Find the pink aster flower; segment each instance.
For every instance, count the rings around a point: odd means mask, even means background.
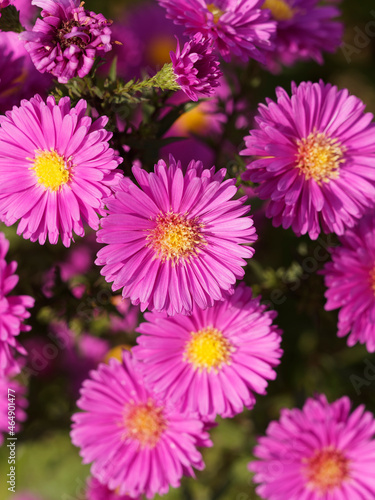
[[[243,178],[259,184],[257,194],[262,199],[271,199],[266,212],[267,217],[272,218],[274,226],[291,227],[298,236],[308,233],[312,239],[316,239],[322,229],[325,233],[334,232],[340,236],[347,227],[352,227],[356,222],[375,202],[375,126],[371,121],[374,115],[364,112],[364,104],[346,90],[339,90],[334,85],[319,83],[303,82],[298,86],[292,84],[292,98],[281,87],[276,90],[277,104],[268,98],[267,105],[260,105],[256,129],[250,131],[250,136],[245,137],[246,148],[240,154],[258,157],[248,164]]]
[[[25,399],[26,388],[17,382],[19,381],[9,379],[6,377],[0,376],[0,446],[4,443],[4,435],[9,436],[9,422],[15,423],[14,433],[17,433],[20,429],[20,423],[26,420],[26,416],[25,409],[28,404],[26,397]],[[8,412],[10,412],[12,417],[16,417],[8,420]]]
[[[102,484],[94,477],[90,477],[87,482],[87,486],[86,495],[87,500],[142,500],[141,497],[134,498],[127,495],[120,495],[115,491],[109,490],[108,487]]]
[[[254,250],[242,244],[252,244],[257,239],[251,216],[241,217],[249,212],[249,206],[243,205],[246,197],[230,200],[237,192],[234,179],[223,181],[227,170],[203,169],[201,162],[191,161],[184,175],[179,162],[170,157],[170,167],[162,159],[155,166],[155,172],[148,173],[138,166],[133,167],[133,172],[140,188],[127,178],[117,186],[114,197],[107,200],[108,214],[101,222],[102,228],[98,233],[98,242],[108,244],[98,252],[96,264],[105,266],[101,272],[108,282],[114,281],[113,290],[122,289],[123,298],[130,298],[134,305],[140,304],[142,311],[146,309],[165,311],[170,315],[181,313],[186,314],[191,313],[194,302],[203,309],[222,299],[226,291],[232,291],[235,280],[244,276],[243,266],[247,263],[244,259],[252,257]]]
[[[111,31],[109,27],[112,23],[101,14],[97,14],[84,9],[79,0],[33,0],[33,4],[43,9],[41,13],[42,19],[37,19],[33,28],[20,34],[20,38],[25,41],[25,45],[36,67],[41,73],[48,72],[55,76],[60,83],[67,83],[70,78],[78,76],[82,78],[88,74],[93,65],[97,52],[107,52],[111,50]]]
[[[18,282],[18,277],[15,272],[17,268],[17,262],[13,261],[8,264],[5,259],[9,247],[9,243],[4,234],[0,231],[0,376],[11,374],[17,374],[20,370],[20,366],[15,356],[16,352],[25,356],[26,352],[16,339],[21,331],[29,331],[31,327],[23,324],[24,320],[31,316],[27,309],[33,307],[35,301],[32,297],[24,295],[19,295],[7,296],[15,287]]]
[[[213,307],[203,310],[195,307],[191,316],[178,315],[171,318],[159,313],[146,313],[145,318],[148,322],[141,324],[137,331],[143,334],[136,339],[139,345],[132,349],[135,356],[144,363],[145,380],[158,392],[164,393],[166,398],[181,404],[182,409],[198,411],[202,417],[213,419],[218,414],[225,418],[242,412],[244,406],[251,409],[255,403],[254,393],[265,394],[268,380],[277,378],[273,367],[278,365],[282,352],[280,348],[281,332],[271,323],[277,313],[266,310],[266,306],[260,305],[260,298],[252,298],[252,289],[240,285],[228,300],[216,303]]]
[[[264,0],[217,0],[213,3],[209,0],[158,0],[159,4],[167,9],[167,17],[171,19],[177,24],[184,25],[186,29],[185,34],[191,36],[198,32],[202,33],[204,36],[212,38],[218,51],[225,60],[229,61],[232,56],[237,56],[246,61],[251,58],[263,62],[265,61],[264,50],[269,50],[272,46],[270,39],[276,28],[276,23],[270,19],[270,11],[261,9]]]
[[[324,5],[318,0],[265,0],[262,8],[270,10],[271,16],[277,23],[277,29],[274,39],[274,50],[267,54],[269,60],[277,64],[280,60],[282,64],[290,66],[299,60],[307,60],[312,59],[321,64],[323,63],[322,51],[333,53],[342,44],[343,30],[343,24],[335,20],[341,13],[339,9],[331,5]]]
[[[99,221],[98,214],[102,213],[103,199],[111,194],[111,187],[117,183],[123,174],[115,169],[121,160],[109,146],[108,142],[112,134],[104,129],[108,119],[103,116],[94,121],[85,115],[87,103],[81,99],[74,108],[70,109],[70,99],[64,96],[57,105],[51,96],[45,102],[37,95],[29,101],[23,100],[20,107],[15,107],[4,116],[0,116],[0,175],[2,181],[0,185],[0,218],[9,226],[19,220],[17,234],[23,234],[24,238],[44,244],[48,235],[50,243],[57,243],[60,235],[64,245],[69,246],[74,233],[83,237],[85,222],[93,229],[98,229]]]
[[[213,49],[211,40],[203,37],[202,33],[197,33],[190,42],[185,43],[181,52],[179,42],[177,39],[177,48],[176,53],[172,52],[170,54],[174,71],[176,82],[191,100],[196,101],[199,99],[197,94],[210,95],[214,92],[214,88],[220,85],[219,78],[223,75],[219,69],[219,62],[212,53]]]
[[[194,414],[181,412],[179,408],[154,394],[144,382],[140,374],[140,367],[128,352],[124,351],[122,364],[111,357],[108,365],[101,364],[97,370],[91,372],[90,378],[84,382],[80,398],[77,404],[84,412],[73,415],[73,428],[71,435],[73,443],[80,448],[84,463],[93,462],[91,473],[103,484],[120,495],[128,495],[133,498],[144,493],[147,498],[152,498],[156,493],[163,494],[167,492],[170,485],[178,488],[182,475],[194,476],[193,467],[200,470],[204,467],[201,455],[196,446],[210,446],[211,444],[203,423]]]
[[[329,405],[324,395],[320,395],[313,399],[308,399],[302,409],[282,409],[280,421],[269,424],[265,437],[259,438],[254,454],[259,459],[249,464],[249,469],[255,472],[255,482],[260,484],[256,490],[261,498],[268,500],[368,500],[375,498],[375,484],[373,478],[375,463],[375,419],[371,413],[365,411],[363,404],[351,413],[351,403],[348,397],[343,397]]]
[[[347,345],[352,346],[358,342],[366,345],[368,352],[375,352],[375,214],[364,217],[354,229],[347,230],[344,235],[340,238],[341,246],[331,249],[332,261],[327,263],[322,273],[325,275],[325,283],[328,289],[325,295],[327,299],[325,310],[331,310],[340,308],[338,319],[338,336],[343,337],[349,334]]]

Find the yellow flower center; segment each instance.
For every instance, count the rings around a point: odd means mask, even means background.
[[[304,471],[308,481],[308,485],[311,489],[318,490],[322,495],[341,485],[349,476],[349,460],[345,458],[341,452],[332,448],[327,448],[316,451],[314,455],[308,459],[304,459],[305,467]]]
[[[159,214],[156,219],[156,225],[149,233],[146,239],[149,241],[148,246],[154,249],[157,258],[163,261],[170,260],[175,264],[182,260],[189,260],[193,255],[194,257],[207,242],[201,232],[202,225],[197,220],[197,218],[189,219],[184,215],[170,212],[163,214]]]
[[[187,342],[183,357],[184,361],[191,363],[195,369],[199,369],[201,372],[204,368],[209,372],[213,369],[216,371],[220,370],[224,364],[230,364],[231,358],[231,353],[235,350],[233,346],[223,335],[221,331],[213,327],[207,327],[195,332],[191,332],[191,339]]]
[[[345,162],[344,155],[345,148],[335,139],[329,137],[323,133],[317,132],[311,132],[307,138],[303,138],[297,141],[298,151],[296,154],[296,165],[305,176],[306,180],[312,178],[319,184],[323,182],[328,183],[331,179],[339,177],[340,165]]]
[[[375,266],[370,270],[369,277],[370,284],[375,296]]]
[[[224,11],[220,10],[214,3],[209,3],[211,4],[207,4],[207,7],[208,11],[212,13],[214,22],[215,24],[219,21],[220,17],[224,14]]]
[[[43,185],[46,189],[50,189],[51,191],[55,191],[68,182],[71,178],[71,168],[72,168],[70,160],[66,161],[63,156],[59,155],[55,150],[44,150],[36,152],[34,160],[32,160],[34,166],[30,168],[35,171],[39,184]]]
[[[188,135],[191,133],[199,134],[207,130],[209,120],[208,113],[204,111],[204,103],[201,103],[189,111],[182,114],[180,118],[176,120],[175,125],[178,129],[178,133]]]
[[[272,17],[277,21],[289,20],[294,17],[295,11],[290,7],[286,1],[282,0],[265,0],[265,1],[262,7],[264,9],[268,9],[272,12]]]
[[[150,62],[157,66],[161,66],[166,63],[170,63],[170,51],[175,50],[176,41],[175,38],[167,35],[160,35],[162,36],[155,37],[150,44],[147,49],[148,56],[150,60]]]
[[[163,408],[156,406],[154,402],[151,400],[146,403],[134,404],[130,404],[126,409],[125,417],[124,421],[126,429],[126,433],[125,437],[134,439],[138,441],[143,448],[147,446],[151,448],[155,447],[167,426],[163,413]]]
[[[107,352],[105,356],[103,361],[104,363],[108,363],[111,358],[117,359],[121,362],[122,362],[123,356],[123,351],[126,350],[131,351],[131,346],[127,344],[121,344],[119,345],[114,347]]]

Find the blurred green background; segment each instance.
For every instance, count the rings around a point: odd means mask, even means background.
[[[297,238],[292,231],[273,228],[270,222],[264,222],[254,258],[249,264],[245,281],[266,299],[270,300],[278,312],[277,322],[284,332],[282,345],[284,352],[277,379],[269,384],[268,396],[259,398],[253,411],[246,411],[230,420],[218,420],[218,425],[212,432],[214,447],[203,451],[207,469],[197,473],[197,480],[183,479],[181,489],[171,491],[164,498],[170,500],[258,500],[247,466],[257,435],[263,434],[270,421],[278,418],[280,409],[286,407],[302,406],[306,398],[317,392],[326,394],[331,401],[346,394],[357,405],[363,403],[375,414],[375,381],[370,382],[365,379],[365,360],[375,363],[374,356],[369,354],[363,346],[346,347],[346,339],[338,339],[336,335],[337,312],[329,313],[324,311],[324,281],[317,272],[329,258],[325,248],[335,240],[326,236],[314,243],[306,237]],[[29,381],[29,417],[18,436],[17,449],[17,492],[28,490],[44,500],[83,500],[85,479],[90,467],[82,466],[78,451],[70,444],[69,433],[70,417],[75,407],[73,398],[62,373],[49,377],[31,377]],[[369,111],[375,112],[375,6],[372,0],[356,1],[348,0],[342,3],[346,50],[339,49],[335,55],[325,56],[325,64],[306,63],[287,69],[280,75],[262,75],[253,97],[255,103],[263,101],[266,96],[274,98],[274,88],[279,85],[289,89],[291,81],[316,80],[320,79],[347,88],[365,102]],[[14,229],[1,228],[11,240],[10,257],[19,261],[20,284],[17,292],[36,296],[38,302],[31,321],[34,333],[45,334],[51,309],[55,307],[57,303],[46,303],[39,289],[43,274],[57,260],[63,258],[67,251],[59,246],[31,244],[16,236]],[[85,7],[115,19],[131,3],[139,5],[140,1],[126,2],[87,0]],[[7,463],[7,450],[4,445],[0,450],[0,498],[9,499],[14,495],[6,490],[4,477],[9,470]],[[94,295],[105,283],[100,280],[98,269],[94,269],[85,278],[90,283],[89,292]],[[93,320],[90,324],[94,335],[105,335],[106,317]],[[371,20],[373,36],[366,41],[357,39],[359,30],[363,32]],[[134,344],[134,335],[123,335],[121,341]],[[67,301],[76,307],[75,299],[69,295]],[[312,256],[318,252],[322,256],[319,262]],[[353,51],[348,62],[348,51]],[[61,298],[67,290],[61,289]]]

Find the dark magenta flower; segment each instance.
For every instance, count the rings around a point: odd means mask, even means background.
[[[213,48],[211,40],[204,37],[201,33],[197,33],[189,42],[185,43],[181,52],[178,39],[176,53],[172,52],[170,54],[176,81],[181,88],[192,101],[198,101],[197,93],[208,95],[214,93],[214,88],[220,85],[219,78],[223,75],[219,69],[219,62],[213,53]]]
[[[322,52],[334,52],[342,42],[343,30],[343,24],[335,19],[342,13],[336,6],[326,5],[318,0],[265,0],[263,8],[270,11],[272,17],[277,23],[277,29],[274,39],[275,46],[273,51],[268,53],[268,58],[272,69],[279,63],[290,66],[299,60],[308,60],[312,59],[321,64],[323,63]]]
[[[18,105],[22,99],[28,99],[38,93],[45,97],[47,96],[48,88],[52,82],[52,78],[50,74],[41,75],[32,62],[22,40],[19,40],[18,34],[14,32],[4,32],[0,31],[0,113],[4,115],[7,110],[11,110],[14,105]]]
[[[0,0],[0,18],[1,16],[1,9],[2,9],[10,5],[10,0]]]
[[[175,23],[186,27],[185,35],[192,36],[199,32],[208,37],[212,38],[218,51],[225,60],[229,61],[234,55],[246,61],[251,58],[262,62],[266,61],[263,51],[273,48],[270,39],[276,28],[276,24],[270,17],[269,10],[261,9],[264,0],[223,0],[212,2],[208,0],[158,0],[160,5],[166,8],[168,18],[172,19]]]
[[[111,31],[109,27],[112,23],[101,14],[97,14],[84,9],[78,0],[34,0],[32,3],[43,9],[41,13],[42,19],[37,19],[33,28],[20,34],[21,39],[25,41],[25,45],[36,67],[41,73],[48,72],[55,76],[60,83],[66,83],[72,77],[85,77],[91,69],[98,51],[107,52],[111,50]]]

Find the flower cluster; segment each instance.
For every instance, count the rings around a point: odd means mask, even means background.
[[[271,69],[276,68],[279,62],[288,66],[293,65],[296,61],[312,59],[321,64],[323,60],[322,52],[335,52],[342,42],[343,30],[343,25],[335,19],[341,15],[340,9],[332,5],[324,5],[318,0],[265,0],[263,7],[271,12],[271,18],[275,20],[278,25],[273,39],[274,47],[267,55],[267,63]]]

